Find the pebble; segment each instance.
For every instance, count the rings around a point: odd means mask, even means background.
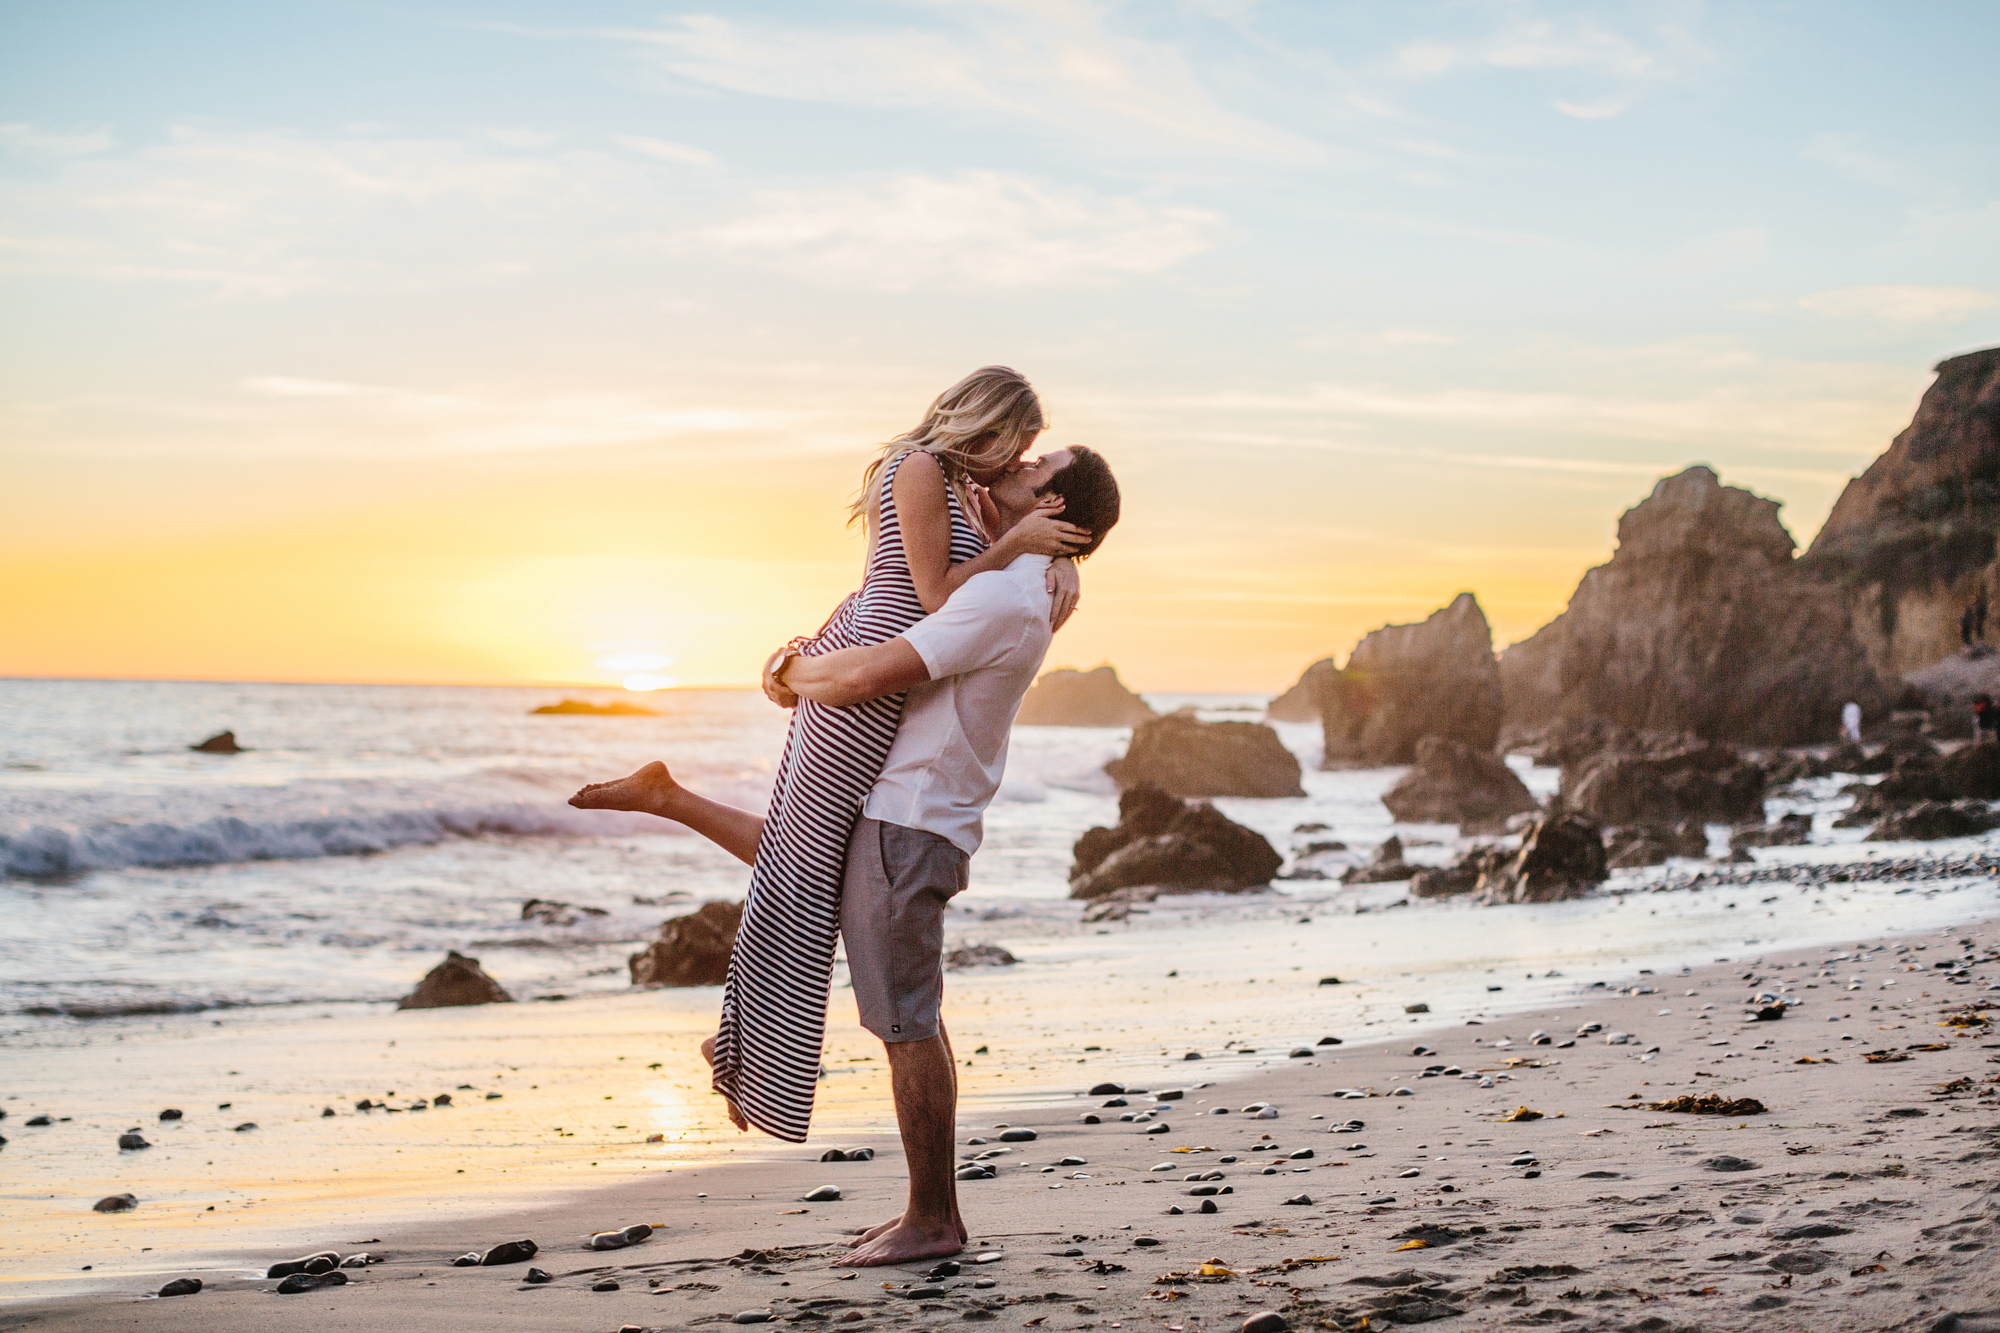
[[[977,1164],[968,1164],[957,1169],[954,1174],[954,1179],[962,1182],[967,1181],[986,1180],[995,1178],[995,1173],[991,1168]]]
[[[1391,1195],[1385,1195],[1369,1199],[1367,1202],[1370,1206],[1390,1204],[1395,1202],[1395,1196]]]
[[[1343,984],[1337,976],[1325,976],[1320,978],[1317,984],[1322,986]]]
[[[329,1118],[333,1117],[337,1114],[332,1107],[328,1106],[323,1108],[321,1115],[322,1118]]]
[[[1721,1172],[1739,1172],[1757,1169],[1757,1164],[1746,1159],[1728,1155],[1722,1155],[1703,1160],[1701,1164],[1706,1170]]]
[[[1177,1101],[1184,1098],[1185,1090],[1181,1089],[1167,1089],[1152,1094],[1157,1102]]]
[[[841,1200],[842,1195],[840,1187],[833,1185],[824,1185],[814,1189],[803,1197],[803,1201],[812,1202],[828,1202]]]
[[[1285,1205],[1293,1205],[1308,1206],[1312,1204],[1313,1200],[1309,1195],[1302,1193],[1282,1200]]]
[[[1167,1215],[1175,1215],[1173,1216],[1183,1215],[1184,1210],[1177,1205],[1172,1205],[1166,1211]]]
[[[924,1285],[910,1288],[900,1294],[912,1299],[933,1299],[949,1295],[949,1289],[939,1285]]]
[[[1001,1143],[1029,1142],[1034,1141],[1038,1138],[1037,1132],[1031,1129],[1020,1128],[1006,1130],[999,1135]]]
[[[102,1213],[129,1211],[136,1208],[138,1201],[133,1194],[127,1193],[102,1197],[93,1206],[93,1210]]]
[[[161,1287],[157,1293],[158,1297],[174,1297],[195,1294],[202,1290],[203,1282],[200,1278],[184,1277],[170,1281]]]
[[[265,1275],[267,1279],[278,1279],[297,1274],[316,1274],[330,1271],[339,1265],[340,1257],[336,1252],[326,1251],[303,1256],[295,1260],[278,1262],[268,1268]]]
[[[467,1267],[480,1266],[480,1254],[476,1252],[468,1252],[455,1258],[451,1262],[453,1267]]]
[[[1414,1096],[1414,1089],[1407,1087],[1396,1087],[1390,1095],[1395,1096]]]
[[[1314,1158],[1315,1154],[1314,1149],[1306,1148],[1287,1153],[1288,1160],[1306,1160]]]
[[[527,1261],[536,1255],[539,1246],[532,1240],[524,1239],[502,1243],[492,1247],[482,1255],[479,1262],[481,1266],[495,1266]]]
[[[1081,1123],[1088,1125],[1093,1125],[1102,1123],[1102,1118],[1095,1114],[1085,1114],[1081,1119]]]
[[[619,1249],[643,1242],[653,1234],[653,1228],[648,1224],[634,1224],[622,1229],[595,1233],[584,1238],[582,1245],[584,1249],[598,1251]]]
[[[1539,1169],[1529,1169],[1523,1173],[1523,1179],[1536,1179],[1540,1177],[1542,1173]]]
[[[1143,1132],[1149,1134],[1166,1134],[1171,1132],[1170,1126],[1164,1123],[1160,1123],[1151,1126]]]
[[[1071,1167],[1084,1165],[1088,1164],[1086,1160],[1079,1157],[1071,1156],[1066,1156],[1058,1161],[1057,1166],[1067,1166]]]
[[[446,1107],[452,1105],[453,1099],[452,1094],[448,1093],[441,1093],[431,1098],[431,1105],[438,1107]]]
[[[1140,1236],[1134,1238],[1132,1243],[1136,1246],[1143,1247],[1152,1247],[1157,1246],[1161,1243],[1157,1238],[1149,1236]]]
[[[1316,1044],[1318,1046],[1334,1046],[1342,1044],[1342,1039],[1331,1035],[1320,1038]]]
[[[1537,1164],[1538,1159],[1533,1153],[1523,1153],[1510,1161],[1510,1166],[1517,1167],[1525,1167]]]
[[[259,1128],[256,1122],[244,1122],[234,1126],[234,1132],[244,1132],[253,1131]]]
[[[1293,1048],[1288,1054],[1288,1058],[1296,1059],[1303,1058],[1313,1058],[1315,1054],[1314,1049],[1307,1047]]]
[[[1094,1085],[1089,1091],[1087,1095],[1094,1096],[1116,1096],[1123,1095],[1127,1089],[1123,1084],[1114,1082],[1105,1082]]]
[[[1214,1214],[1219,1212],[1219,1208],[1213,1199],[1206,1199],[1202,1203],[1197,1211],[1203,1214]]]
[[[971,1261],[975,1264],[983,1265],[1002,1261],[1005,1257],[1005,1253],[998,1251],[988,1251],[975,1255]]]
[[[1399,1173],[1399,1178],[1409,1179],[1419,1177],[1422,1171],[1418,1168],[1412,1168]]]
[[[997,1280],[990,1277],[981,1277],[974,1282],[974,1288],[987,1289],[997,1286]]]
[[[1422,1014],[1430,1012],[1428,1004],[1424,1002],[1404,1005],[1404,1012],[1407,1014]]]
[[[611,1292],[620,1290],[620,1284],[614,1280],[606,1279],[593,1284],[591,1290],[595,1292]]]
[[[1200,1052],[1190,1051],[1184,1054],[1183,1061],[1201,1060],[1203,1057]]]
[[[158,1119],[163,1122],[180,1120],[184,1117],[181,1109],[168,1108],[159,1112]]]
[[[24,1122],[27,1127],[47,1127],[53,1123],[50,1117],[45,1114],[38,1114]]]
[[[120,1150],[136,1150],[150,1148],[150,1144],[142,1135],[136,1132],[128,1132],[120,1135],[117,1141],[117,1145]]]
[[[1266,1310],[1252,1314],[1246,1318],[1241,1326],[1241,1333],[1282,1333],[1290,1327],[1285,1317],[1276,1311]]]
[[[1438,1052],[1426,1045],[1419,1044],[1412,1048],[1411,1053],[1412,1057],[1423,1057],[1435,1055]]]
[[[370,1264],[379,1261],[372,1255],[364,1252],[347,1256],[341,1260],[339,1267],[344,1268],[364,1268]]]
[[[961,1273],[962,1267],[958,1262],[951,1260],[946,1260],[936,1265],[925,1274],[927,1278],[935,1279],[956,1276]]]
[[[295,1272],[285,1277],[275,1289],[278,1294],[299,1294],[329,1287],[347,1285],[348,1279],[343,1272],[334,1270],[320,1273]]]
[[[826,1150],[819,1159],[822,1162],[840,1162],[848,1160],[846,1151],[835,1148]]]

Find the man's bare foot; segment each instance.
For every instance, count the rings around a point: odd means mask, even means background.
[[[748,1132],[750,1127],[747,1120],[732,1099],[724,1095],[729,1121],[741,1132]],[[714,1050],[716,1042],[714,1037],[707,1037],[700,1045],[701,1052],[713,1071],[715,1061]]]
[[[949,1257],[962,1251],[964,1243],[956,1227],[949,1223],[931,1229],[908,1225],[899,1218],[877,1236],[852,1250],[848,1256],[835,1262],[834,1266],[863,1267],[891,1265],[925,1259]]]
[[[856,1248],[869,1242],[898,1226],[902,1220],[901,1214],[862,1232],[846,1242],[849,1248]],[[969,1234],[961,1219],[955,1217],[953,1222],[962,1246],[969,1243]]]
[[[569,798],[568,803],[576,808],[613,810],[646,813],[669,818],[674,798],[684,791],[663,763],[654,760],[626,777],[611,782],[588,784]]]

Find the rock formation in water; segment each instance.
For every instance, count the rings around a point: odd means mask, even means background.
[[[1494,750],[1502,721],[1501,678],[1486,619],[1473,593],[1461,593],[1449,605],[1418,624],[1385,626],[1364,636],[1343,669],[1322,676],[1321,712],[1327,768],[1405,764],[1413,762],[1418,741],[1427,736],[1448,736],[1479,752]]]
[[[658,939],[627,959],[632,985],[644,987],[720,985],[726,980],[728,963],[742,918],[743,904],[711,899],[690,915],[669,919],[661,925]]]
[[[1105,770],[1122,789],[1150,783],[1177,797],[1303,797],[1300,763],[1268,724],[1244,722],[1202,722],[1188,710],[1145,721],[1135,728],[1126,755],[1105,765]]]
[[[1453,737],[1428,736],[1417,742],[1414,765],[1381,799],[1397,821],[1489,825],[1503,823],[1509,816],[1538,809],[1536,801],[1514,771],[1492,750],[1475,750]]]
[[[1227,819],[1206,802],[1189,803],[1156,786],[1142,783],[1121,794],[1119,823],[1113,828],[1091,828],[1075,842],[1070,897],[1095,900],[1124,889],[1151,885],[1182,892],[1237,891],[1266,887],[1282,865],[1282,858],[1260,833]]]
[[[414,990],[398,1002],[397,1009],[409,1009],[462,1006],[513,1001],[509,993],[484,971],[478,960],[454,951],[448,951],[447,958],[423,977]]]
[[[1556,725],[1605,720],[1644,731],[1766,745],[1808,744],[1834,740],[1844,703],[1859,702],[1868,718],[1884,715],[1893,697],[1856,637],[1840,590],[1810,574],[1793,559],[1794,540],[1778,520],[1779,503],[1721,483],[1712,470],[1698,465],[1657,483],[1649,497],[1621,517],[1613,560],[1587,572],[1562,615],[1501,657],[1510,743]]]
[[[1669,825],[1682,821],[1735,823],[1762,819],[1767,781],[1763,770],[1729,746],[1703,741],[1677,742],[1656,739],[1651,743],[1616,744],[1591,758],[1564,762],[1560,795],[1562,806],[1609,825]]]
[[[529,711],[535,715],[622,716],[658,716],[657,711],[637,704],[621,701],[599,704],[583,700],[566,698],[557,704],[539,706]]]
[[[1039,677],[1025,696],[1015,720],[1016,725],[1047,725],[1100,727],[1135,726],[1156,716],[1153,709],[1120,682],[1115,669],[1107,664],[1088,672],[1065,668],[1048,672]]]
[[[1266,719],[1270,721],[1295,722],[1315,722],[1321,719],[1321,699],[1326,689],[1328,677],[1337,674],[1338,669],[1333,658],[1327,657],[1312,663],[1292,686],[1272,699],[1266,710]]]
[[[242,748],[238,743],[232,730],[225,730],[212,735],[199,743],[187,747],[192,751],[208,754],[233,755],[242,752]]]
[[[2000,564],[1995,564],[1996,537],[2000,537],[2000,348],[1989,348],[1942,361],[1910,424],[1875,462],[1844,489],[1804,559],[1808,568],[1840,585],[1853,600],[1856,632],[1878,671],[1891,678],[1934,663],[1961,649],[1960,621],[1966,610],[2000,601]],[[1983,642],[2000,645],[2000,616],[1996,616]]]
[[[1524,834],[1519,851],[1481,874],[1477,890],[1487,905],[1558,901],[1582,896],[1609,877],[1601,829],[1589,819],[1573,814],[1546,816]]]
[[[1392,834],[1377,846],[1366,862],[1349,867],[1341,876],[1341,883],[1348,884],[1395,882],[1408,879],[1417,872],[1417,868],[1410,865],[1404,860],[1404,846],[1399,836]]]

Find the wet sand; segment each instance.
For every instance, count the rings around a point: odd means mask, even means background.
[[[1003,1146],[993,1178],[959,1186],[974,1240],[957,1274],[926,1279],[927,1264],[853,1274],[831,1268],[845,1234],[889,1216],[900,1204],[901,1152],[881,1124],[880,1085],[829,1078],[827,1127],[809,1148],[745,1141],[734,1162],[703,1144],[605,1189],[536,1179],[479,1217],[459,1209],[376,1228],[356,1195],[329,1203],[311,1240],[237,1229],[203,1266],[137,1263],[108,1289],[13,1302],[0,1326],[69,1329],[681,1328],[768,1310],[777,1320],[902,1326],[991,1321],[1010,1327],[1234,1329],[1252,1312],[1279,1310],[1291,1326],[1351,1329],[1436,1320],[1449,1329],[1554,1325],[1596,1329],[1949,1329],[1942,1316],[2000,1311],[2000,1009],[1967,1027],[1949,1020],[2000,998],[2000,922],[1882,940],[1883,945],[1739,957],[1682,973],[1634,974],[1571,1005],[1459,1023],[1417,1037],[1325,1048],[1220,1082],[1213,1060],[1180,1062],[1167,1081],[1116,1109],[1081,1091],[1032,1110],[962,1116],[960,1151],[967,1159]],[[176,1243],[200,1223],[145,1203],[133,1213],[65,1220],[65,1256]],[[278,1297],[258,1267],[318,1247],[383,1256],[342,1288]],[[553,1283],[524,1285],[526,1266],[452,1269],[453,1255],[532,1237]],[[1768,1113],[1712,1116],[1639,1109],[1654,1101],[1706,1095],[1760,1100]],[[603,1255],[578,1248],[584,1232],[644,1221],[663,1229],[641,1246]],[[1746,1022],[1760,992],[1797,999],[1780,1021]],[[160,1300],[145,1295],[183,1273],[204,1279],[200,1294]],[[476,1105],[401,1115],[405,1124],[484,1114],[484,1087]],[[875,1146],[873,1162],[819,1163],[825,1146]],[[841,1186],[840,1201],[808,1203],[801,1196],[824,1183]],[[551,1171],[572,1158],[560,1137],[545,1141]],[[1934,963],[1973,959],[1961,985]],[[1038,1137],[1001,1145],[999,1120]],[[1243,1113],[1259,1101],[1276,1107],[1276,1120]],[[1536,1028],[1574,1046],[1530,1044]],[[1423,1077],[1427,1065],[1480,1075]],[[1956,1328],[2000,1327],[1994,1314]]]

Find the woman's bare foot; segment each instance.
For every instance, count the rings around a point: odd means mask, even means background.
[[[569,798],[568,803],[576,808],[613,810],[646,813],[670,819],[675,799],[685,791],[662,762],[653,761],[626,777],[611,782],[588,784]]]
[[[748,1132],[750,1126],[734,1101],[725,1095],[724,1098],[729,1120],[740,1132]],[[715,1037],[710,1037],[703,1040],[700,1047],[702,1054],[712,1070],[714,1066]]]
[[[849,1256],[836,1261],[835,1266],[860,1267],[891,1265],[924,1259],[949,1257],[963,1251],[964,1242],[955,1226],[948,1222],[941,1226],[928,1228],[909,1225],[899,1218],[878,1235],[853,1249]]]
[[[860,1233],[846,1243],[849,1248],[857,1248],[873,1240],[899,1225],[902,1219],[900,1213],[897,1216]],[[961,1219],[955,1216],[954,1223],[961,1245],[969,1243],[969,1234]]]

